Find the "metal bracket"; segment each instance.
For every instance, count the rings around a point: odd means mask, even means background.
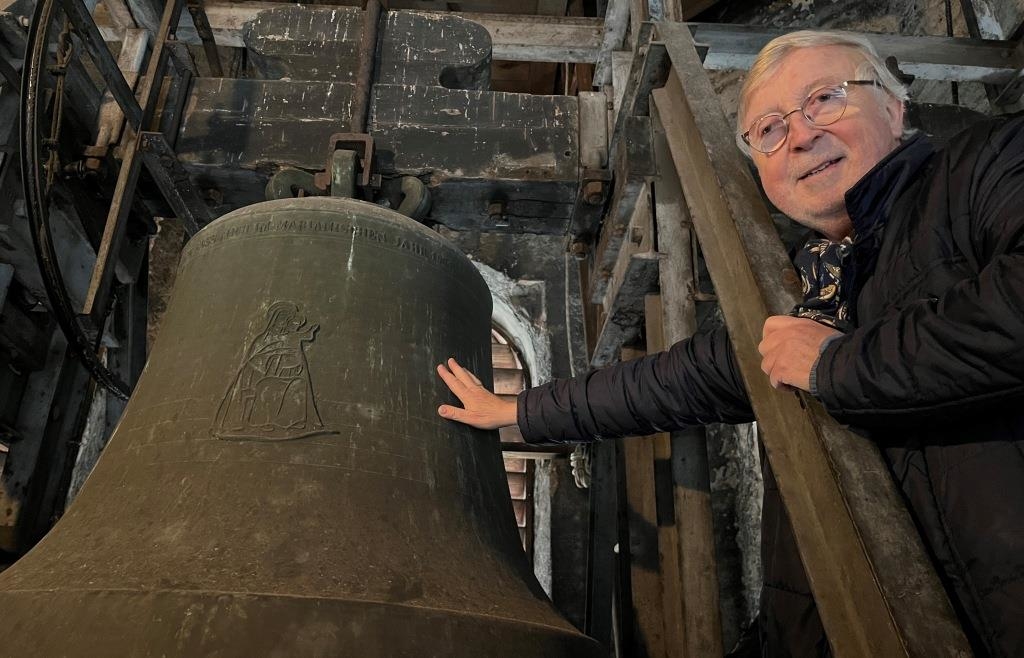
[[[315,175],[315,185],[322,190],[330,189],[335,152],[339,150],[355,151],[359,157],[359,169],[356,185],[363,189],[380,186],[380,176],[372,174],[373,165],[374,141],[371,135],[363,133],[336,133],[331,135],[328,141],[329,145],[325,171]]]
[[[594,238],[601,219],[603,210],[612,188],[613,176],[611,170],[600,168],[584,168],[581,172],[579,187],[574,207],[572,224],[569,232],[572,236],[586,240]]]
[[[143,162],[177,216],[181,220],[187,234],[190,238],[212,220],[212,216],[197,186],[174,152],[168,144],[163,134],[158,132],[141,132],[140,136],[139,149],[143,156]]]

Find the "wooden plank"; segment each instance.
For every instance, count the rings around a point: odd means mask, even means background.
[[[655,241],[651,203],[650,184],[644,184],[641,188],[635,207],[623,234],[617,258],[608,277],[604,294],[600,301],[607,313],[611,314],[628,269],[631,255],[652,252],[655,248]]]
[[[614,128],[615,120],[619,115],[620,110],[627,85],[634,55],[629,51],[614,51],[611,56],[611,81],[613,97],[613,115],[612,128]]]
[[[593,63],[599,56],[599,44],[603,25],[600,19],[577,17],[518,16],[497,14],[460,14],[460,16],[481,24],[492,37],[492,54],[495,59],[534,62],[566,62]]]
[[[612,271],[618,261],[623,243],[629,232],[629,225],[637,211],[637,206],[649,182],[656,174],[649,117],[630,117],[625,120],[623,130],[623,147],[615,157],[615,180],[608,211],[603,219],[597,244],[593,254],[593,267],[589,273],[588,289],[589,299],[592,303],[601,303],[605,297]]]
[[[507,473],[526,473],[527,467],[527,461],[524,459],[505,457],[504,460],[504,467]]]
[[[673,72],[665,88],[653,92],[672,154],[735,349],[737,361],[764,437],[764,446],[776,477],[830,644],[836,656],[969,656],[968,646],[877,447],[837,426],[811,397],[772,389],[761,371],[757,348],[766,316],[787,312],[798,298],[796,278],[751,175],[734,144],[734,139],[685,25],[665,23],[658,26],[672,60]]]
[[[492,366],[495,368],[519,368],[520,365],[511,346],[504,344],[492,342]]]
[[[616,605],[620,605],[623,597],[613,594],[617,587],[622,590],[618,559],[621,555],[616,549],[618,545],[619,476],[618,467],[618,454],[624,442],[609,441],[593,444],[591,448],[591,459],[590,516],[587,559],[588,571],[586,599],[585,632],[606,647],[613,648],[615,634],[613,627],[616,619],[621,620],[622,616],[614,614]]]
[[[512,504],[516,523],[519,528],[525,528],[526,524],[527,511],[525,501],[519,500],[512,500]]]
[[[720,641],[717,650],[698,653],[689,651],[688,635],[692,630],[686,622],[689,613],[700,618],[702,600],[692,600],[687,596],[681,571],[684,561],[679,540],[680,525],[688,526],[701,519],[693,519],[680,513],[673,496],[674,490],[672,479],[672,443],[669,433],[658,433],[651,437],[653,444],[653,476],[656,494],[656,519],[658,538],[659,562],[662,586],[662,608],[664,616],[665,652],[666,657],[692,657],[721,655]],[[661,297],[655,294],[645,296],[646,349],[649,353],[661,351],[666,347],[662,328],[663,322]],[[706,575],[712,580],[717,580],[713,562]],[[685,519],[685,523],[679,524],[678,519]]]
[[[533,461],[538,460],[545,460],[555,458],[567,458],[573,451],[573,446],[569,445],[549,445],[511,444],[502,444],[502,452],[503,456],[509,458],[524,459]]]
[[[595,86],[601,86],[609,84],[611,80],[611,52],[621,49],[629,22],[630,7],[629,0],[608,0],[599,50],[597,57],[593,60],[596,65],[593,82]]]
[[[665,615],[662,590],[662,574],[660,566],[654,467],[654,440],[650,437],[631,437],[621,441],[624,460],[629,533],[629,557],[632,604],[637,633],[633,638],[638,647],[627,647],[625,654],[661,658],[666,657]],[[623,361],[641,356],[643,352],[627,348],[620,353]]]
[[[644,295],[654,289],[657,284],[659,255],[654,248],[654,234],[649,192],[645,184],[630,221],[619,240],[620,247],[617,258],[606,279],[605,291],[601,301],[605,316],[591,359],[591,366],[600,367],[614,362],[621,347],[637,335],[642,324]]]
[[[685,655],[690,657],[723,655],[719,596],[706,436],[702,427],[672,433],[672,449],[680,453],[687,468],[675,479],[673,490],[676,517],[685,521],[676,525],[681,563],[680,570],[681,596],[684,601]],[[660,175],[652,184],[655,191],[655,223],[657,230],[657,249],[663,256],[659,269],[661,295],[656,309],[647,306],[647,349],[665,349],[675,342],[693,335],[696,330],[696,310],[693,295],[694,279],[689,212],[674,166],[657,109],[651,105],[654,123],[655,149]],[[661,323],[651,322],[651,316],[660,313]]]
[[[508,394],[515,395],[524,390],[525,386],[524,372],[520,369],[512,368],[495,368],[493,372],[494,380],[494,392],[497,394]]]
[[[629,33],[631,50],[636,50],[639,29],[642,23],[649,21],[651,18],[648,5],[648,0],[630,0],[630,28]]]
[[[669,64],[668,57],[663,44],[650,41],[653,30],[649,22],[642,25],[643,30],[639,36],[641,43],[631,61],[628,75],[621,91],[621,97],[617,96],[617,103],[615,108],[614,127],[610,136],[610,157],[615,161],[621,148],[620,144],[630,137],[628,133],[628,122],[634,117],[646,117],[650,114],[648,108],[650,90],[663,85],[668,73]]]
[[[499,437],[502,443],[524,443],[524,439],[517,425],[504,427],[499,429]]]
[[[603,92],[581,91],[579,93],[580,163],[582,168],[601,169],[608,166],[607,102]]]
[[[517,500],[526,501],[526,478],[525,473],[510,473],[506,473],[509,488],[510,496],[513,500]]]

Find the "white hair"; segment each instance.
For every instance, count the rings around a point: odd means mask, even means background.
[[[736,141],[741,150],[750,157],[750,148],[741,138],[747,127],[742,125],[747,106],[747,99],[793,50],[806,47],[841,46],[856,52],[862,59],[855,72],[856,78],[877,80],[884,91],[904,103],[909,100],[908,89],[886,66],[869,40],[858,34],[835,31],[802,30],[786,34],[774,39],[763,47],[749,71],[739,95]],[[904,128],[903,139],[917,131]]]

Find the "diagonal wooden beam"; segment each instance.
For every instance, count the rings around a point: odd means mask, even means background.
[[[653,92],[675,165],[729,330],[743,379],[764,436],[764,446],[776,477],[829,641],[836,656],[969,656],[969,647],[880,453],[873,444],[839,427],[811,397],[772,389],[761,369],[757,347],[767,315],[786,313],[798,299],[796,277],[745,162],[744,162],[685,25],[664,23],[658,26],[674,68],[665,87]]]

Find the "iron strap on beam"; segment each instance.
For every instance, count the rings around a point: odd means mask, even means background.
[[[761,369],[757,348],[767,316],[786,313],[799,298],[797,278],[752,176],[738,149],[717,97],[703,69],[689,29],[683,24],[664,23],[658,26],[673,66],[666,86],[653,92],[654,102],[661,117],[672,156],[718,296],[751,403],[764,434],[764,445],[781,492],[826,634],[836,656],[970,656],[969,646],[877,446],[840,427],[812,397],[772,389]]]
[[[204,0],[187,0],[187,8],[192,18],[197,34],[202,41],[212,77],[223,77],[223,68],[211,26],[206,13]]]
[[[167,142],[163,134],[158,132],[141,132],[139,148],[142,154],[144,164],[178,218],[183,224],[186,233],[190,238],[197,233],[199,229],[211,220],[210,213],[196,185]]]

